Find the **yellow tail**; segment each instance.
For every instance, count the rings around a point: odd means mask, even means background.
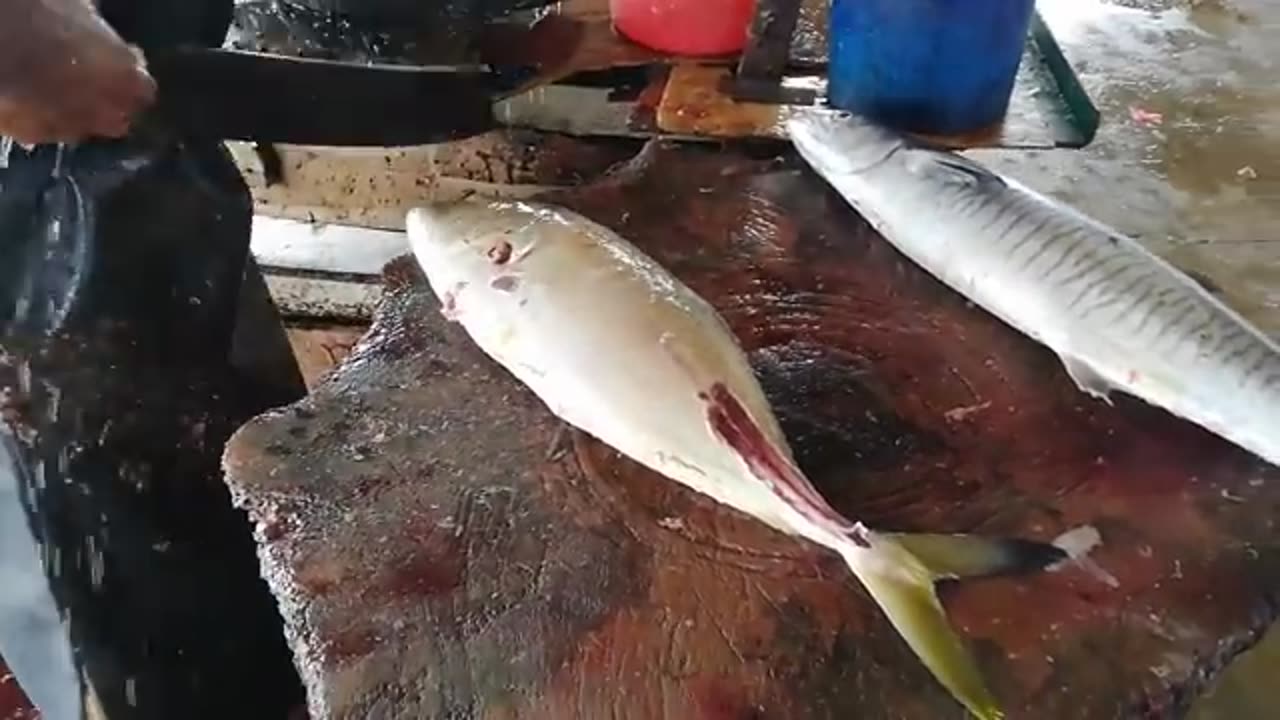
[[[988,688],[969,649],[950,625],[934,588],[940,579],[970,577],[1041,569],[1074,559],[1098,544],[1097,532],[1090,528],[1081,528],[1063,535],[1052,544],[1013,540],[990,539],[961,535],[910,535],[861,532],[870,549],[850,542],[841,554],[907,643],[935,677],[970,713],[982,720],[1000,720],[1005,714]]]

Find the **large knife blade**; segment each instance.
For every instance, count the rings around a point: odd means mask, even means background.
[[[146,61],[159,89],[157,100],[147,117],[188,135],[259,142],[348,146],[398,146],[445,142],[485,132],[495,128],[492,106],[502,80],[485,66],[428,67],[381,64],[359,64],[220,49],[187,47],[152,51]]]

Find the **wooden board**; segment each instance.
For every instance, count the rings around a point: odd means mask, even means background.
[[[405,260],[389,268],[389,291],[372,330],[307,400],[252,422],[231,440],[225,462],[234,496],[256,521],[264,574],[280,603],[315,719],[456,717],[567,720],[604,718],[946,720],[963,714],[918,662],[837,558],[682,489],[564,426],[442,316],[415,265]],[[1079,570],[947,585],[943,599],[1012,719],[1178,717],[1201,688],[1274,619],[1280,596],[1279,471],[1188,424],[1125,398],[1112,408],[1079,394],[1051,354],[971,306],[898,255],[822,183],[794,162],[654,145],[615,177],[552,197],[623,232],[719,307],[748,350],[804,468],[838,510],[882,529],[1051,537],[1070,527],[1092,523],[1105,539],[1093,559],[1119,583],[1114,588]]]
[[[662,99],[657,109],[657,128],[663,133],[676,136],[728,139],[756,138],[787,139],[785,122],[804,106],[742,101],[731,97],[728,84],[733,79],[733,69],[711,64],[684,62],[673,64],[667,77],[661,81]],[[1042,61],[1028,48],[1007,115],[998,125],[964,134],[947,136],[921,135],[925,139],[946,147],[963,148],[999,147],[1032,149],[1072,143],[1065,140],[1076,131],[1063,119],[1065,112],[1054,104],[1053,93],[1043,92],[1047,82],[1040,67]],[[806,75],[792,74],[785,80],[796,87],[826,92],[826,80],[820,72]],[[841,112],[822,101],[817,111],[834,115]]]
[[[348,356],[352,348],[368,328],[356,325],[317,325],[315,326],[295,326],[288,329],[289,341],[308,389],[316,387],[333,368]]]
[[[37,720],[37,713],[2,659],[0,657],[0,720]]]
[[[401,230],[408,207],[425,202],[446,201],[474,193],[490,196],[525,197],[553,187],[580,184],[629,159],[643,143],[603,139],[589,143],[529,130],[500,130],[453,143],[402,148],[349,148],[300,145],[275,145],[270,152],[281,170],[279,179],[268,183],[264,153],[245,143],[227,143],[254,196],[257,213],[310,222],[337,222],[375,228]]]

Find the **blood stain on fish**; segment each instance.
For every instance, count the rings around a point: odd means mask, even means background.
[[[451,321],[456,320],[457,316],[457,296],[461,291],[465,289],[468,283],[464,281],[457,283],[443,294],[441,299],[442,303],[442,313],[445,318]]]
[[[487,255],[494,265],[505,265],[511,258],[513,249],[511,244],[506,241],[500,241],[488,250]]]
[[[505,292],[512,292],[519,286],[519,280],[517,276],[513,275],[500,275],[491,280],[490,285],[493,289]]]
[[[755,476],[768,483],[780,497],[799,513],[818,524],[841,534],[850,534],[857,528],[832,508],[788,460],[784,458],[763,433],[742,404],[722,382],[711,385],[710,392],[700,392],[698,397],[708,403],[707,418],[714,432],[741,456]],[[854,534],[850,538],[857,544],[869,547],[860,535]]]

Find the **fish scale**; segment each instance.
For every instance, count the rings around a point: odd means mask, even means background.
[[[1121,390],[1198,424],[1274,464],[1280,464],[1280,346],[1188,276],[1125,235],[958,154],[922,146],[860,117],[800,112],[788,122],[793,143],[807,163],[904,255],[987,311],[1056,352],[1079,389],[1103,399]]]

